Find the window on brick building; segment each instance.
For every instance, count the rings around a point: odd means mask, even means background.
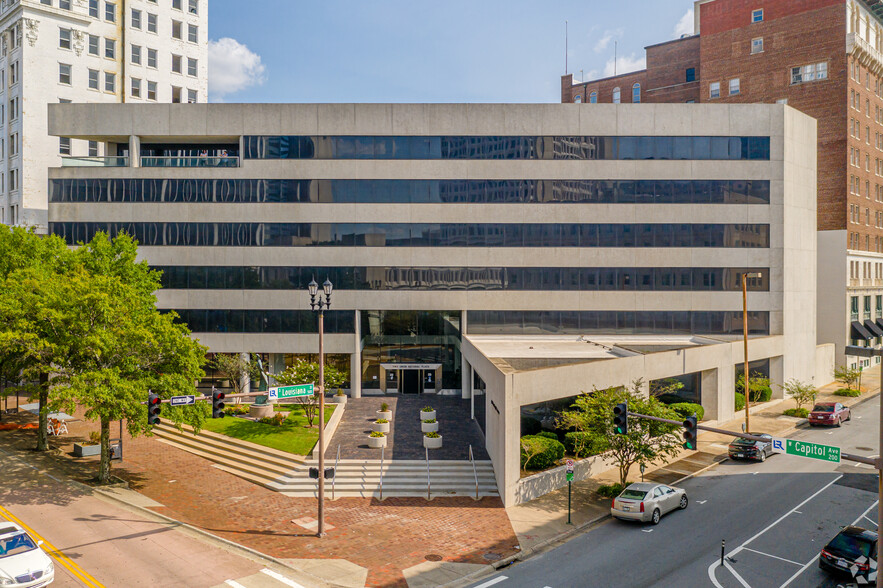
[[[736,78],[729,80],[729,95],[738,95],[740,92],[740,78]]]
[[[720,82],[714,82],[709,85],[709,98],[713,99],[720,97]]]
[[[751,22],[754,23],[763,22],[764,13],[763,9],[757,9],[752,11],[751,18]]]
[[[621,102],[621,92],[619,87],[615,87],[613,90],[612,99],[613,97],[613,103],[617,104]]]
[[[696,78],[695,72],[695,68],[691,67],[686,69],[685,81],[689,83],[690,82],[694,82]]]
[[[593,91],[590,95],[589,98],[589,102],[592,103],[597,103],[597,92]]]
[[[751,44],[751,53],[753,54],[760,53],[764,51],[764,44],[762,36],[761,38],[756,38],[752,39]]]
[[[632,103],[641,103],[641,87],[639,83],[634,83],[632,90]]]

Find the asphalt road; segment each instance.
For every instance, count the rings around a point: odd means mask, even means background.
[[[565,588],[583,586],[660,587],[714,586],[718,588],[804,587],[837,586],[838,582],[818,569],[817,557],[821,547],[845,525],[855,524],[876,530],[877,475],[874,469],[849,462],[838,464],[777,454],[763,463],[726,461],[707,472],[682,484],[691,500],[688,509],[667,514],[658,526],[610,520],[566,543],[473,584],[473,588]],[[852,421],[839,428],[802,429],[791,438],[838,446],[845,452],[869,456],[877,454],[879,427],[879,404],[875,398],[855,409]],[[726,552],[733,560],[720,567],[721,540],[726,541]]]

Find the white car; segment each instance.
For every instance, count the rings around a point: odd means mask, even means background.
[[[50,585],[54,580],[54,565],[52,561],[41,548],[43,541],[35,542],[19,525],[0,519],[0,588],[35,588]]]

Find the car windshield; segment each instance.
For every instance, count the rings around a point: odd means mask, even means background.
[[[813,412],[834,412],[834,406],[832,405],[816,405],[813,409],[812,413]]]
[[[871,550],[871,543],[867,540],[851,534],[844,533],[840,533],[827,545],[826,550],[840,556],[844,556],[855,559],[861,556],[869,557]]]
[[[637,490],[633,489],[626,489],[620,494],[620,498],[630,499],[641,500],[646,496],[647,492]]]
[[[26,533],[22,532],[0,538],[0,559],[32,550],[37,547],[33,541]]]

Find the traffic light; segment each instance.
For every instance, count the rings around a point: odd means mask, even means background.
[[[614,432],[617,434],[628,434],[628,407],[627,403],[620,403],[615,406],[613,410],[614,414],[613,424],[614,422]]]
[[[159,416],[161,409],[161,398],[157,395],[150,392],[148,399],[148,425],[157,425],[161,423]]]
[[[212,418],[221,418],[225,417],[225,413],[223,411],[225,407],[225,403],[223,401],[225,397],[225,393],[216,391],[212,393]]]
[[[683,447],[687,449],[696,450],[698,449],[698,431],[697,418],[694,416],[690,416],[685,419],[683,423],[684,428],[683,435],[684,442]]]

